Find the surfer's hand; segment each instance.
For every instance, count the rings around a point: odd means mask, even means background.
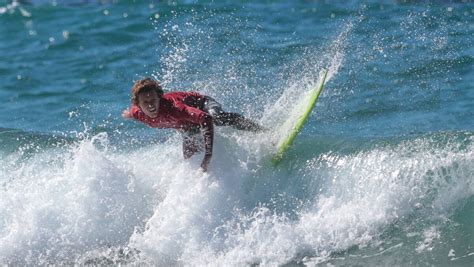
[[[203,172],[207,172],[208,166],[210,162],[211,156],[212,155],[207,155],[207,153],[204,157],[203,161],[201,165],[201,168]]]
[[[208,166],[206,165],[209,165],[204,163],[204,161],[201,165],[200,170],[203,172],[207,172],[207,168]]]
[[[209,162],[205,161],[203,161],[200,168],[203,172],[207,172],[207,170]]]
[[[122,115],[122,116],[124,119],[128,119],[132,118],[132,116],[129,110],[127,109],[125,110],[123,110]]]

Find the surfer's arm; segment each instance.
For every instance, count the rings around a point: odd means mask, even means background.
[[[125,119],[137,119],[139,120],[141,116],[141,112],[139,107],[137,105],[133,105],[128,109],[126,109],[122,111],[122,117]]]
[[[124,109],[126,110],[123,110],[122,114],[122,118],[126,119],[130,119],[134,117],[132,117],[132,114],[131,114],[129,109]]]
[[[212,156],[214,131],[213,126],[213,120],[211,116],[205,112],[197,108],[180,103],[176,103],[175,106],[180,112],[179,118],[180,117],[185,120],[198,124],[204,140],[205,155],[201,165],[201,168],[206,172]]]
[[[210,162],[212,156],[213,144],[213,135],[214,137],[213,124],[212,118],[211,116],[206,114],[201,125],[201,132],[203,135],[205,151],[204,157],[202,162],[201,167],[203,171],[207,171],[207,168]]]

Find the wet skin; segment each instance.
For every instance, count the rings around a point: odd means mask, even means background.
[[[138,94],[138,105],[143,112],[148,116],[152,118],[156,118],[158,115],[159,107],[160,103],[158,95],[156,91],[151,91],[149,92],[145,92]]]

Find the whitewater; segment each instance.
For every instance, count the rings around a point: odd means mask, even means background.
[[[352,2],[346,5],[284,2],[267,4],[248,2],[237,4],[186,2],[145,4],[121,2],[79,4],[34,2],[30,5],[0,2],[0,21],[5,60],[0,66],[3,75],[0,96],[5,99],[0,118],[0,265],[31,265],[270,266],[290,265],[313,266],[356,265],[379,266],[436,265],[470,266],[474,259],[474,172],[473,91],[472,4],[431,4],[424,7],[413,4]],[[182,156],[180,135],[170,130],[158,131],[120,118],[121,110],[130,105],[129,90],[135,79],[146,75],[159,79],[167,90],[199,91],[217,98],[226,109],[238,111],[271,129],[258,135],[224,127],[217,128],[212,162],[206,174],[199,170],[202,154],[185,161]],[[303,130],[278,167],[271,164],[276,141],[290,129],[306,94],[320,82],[325,68],[329,70],[324,90]],[[20,49],[12,34],[20,29]]]

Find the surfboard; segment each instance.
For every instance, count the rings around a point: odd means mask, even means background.
[[[277,145],[277,150],[276,154],[272,157],[272,162],[274,166],[278,165],[282,159],[284,155],[287,150],[291,145],[298,134],[301,130],[308,119],[310,114],[314,107],[324,87],[325,81],[327,76],[328,70],[325,70],[320,84],[311,90],[310,96],[304,100],[307,102],[301,110],[301,113],[296,121],[294,125],[291,129],[280,141]]]

